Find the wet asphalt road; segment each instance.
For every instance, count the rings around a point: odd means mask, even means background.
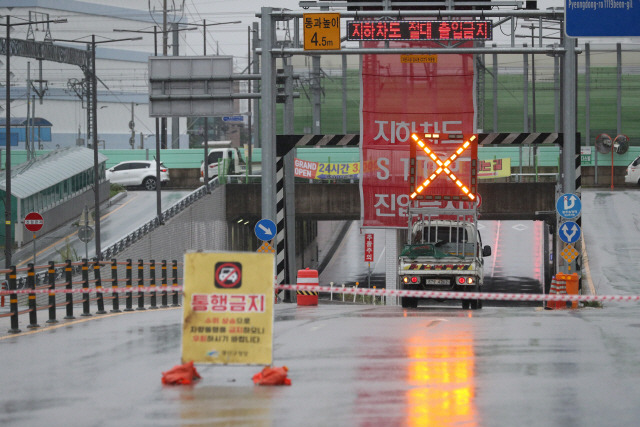
[[[4,426],[186,426],[198,425],[315,426],[460,426],[635,426],[640,418],[640,306],[636,303],[606,303],[603,308],[584,308],[572,311],[546,311],[536,307],[488,307],[474,312],[443,306],[404,310],[399,307],[323,303],[316,307],[299,307],[288,304],[275,305],[274,364],[288,366],[293,384],[288,387],[255,387],[250,379],[261,367],[197,366],[203,378],[195,386],[162,387],[160,374],[180,362],[181,309],[157,310],[76,319],[73,323],[15,336],[0,335],[0,381],[5,392],[0,395],[0,424]],[[599,293],[639,294],[636,251],[640,230],[635,190],[614,192],[585,190],[583,227],[590,259],[589,268]]]
[[[198,366],[203,379],[193,386],[161,386],[161,373],[180,362],[180,309],[148,311],[92,319],[25,336],[5,338],[0,342],[3,371],[0,376],[6,392],[0,396],[0,423],[4,426],[186,426],[199,425],[314,426],[464,425],[471,426],[633,426],[640,415],[638,400],[640,328],[638,307],[628,305],[571,312],[536,311],[530,308],[488,308],[474,312],[442,308],[405,311],[398,307],[351,305],[324,305],[301,308],[280,303],[276,308],[274,363],[290,368],[291,387],[255,387],[250,379],[261,367]]]

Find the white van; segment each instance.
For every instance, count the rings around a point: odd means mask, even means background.
[[[625,183],[637,184],[640,185],[640,155],[627,167],[626,172],[625,179]]]

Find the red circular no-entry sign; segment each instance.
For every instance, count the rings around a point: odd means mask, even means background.
[[[33,232],[39,231],[44,225],[44,221],[42,215],[36,212],[31,212],[26,215],[24,219],[24,223],[27,230]]]

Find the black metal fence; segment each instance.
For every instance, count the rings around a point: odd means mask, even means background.
[[[56,264],[52,261],[43,267],[30,264],[25,268],[18,269],[14,266],[0,272],[6,275],[6,289],[2,295],[3,303],[5,294],[9,294],[9,313],[0,313],[0,318],[10,317],[11,325],[8,333],[19,333],[19,316],[29,315],[28,328],[38,328],[38,311],[48,310],[47,323],[57,323],[57,308],[65,307],[65,319],[74,319],[76,306],[81,306],[80,316],[92,316],[91,307],[96,307],[95,314],[106,314],[105,305],[111,302],[111,313],[127,311],[175,307],[179,306],[181,290],[179,283],[178,263],[175,259],[169,263],[165,260],[159,262],[139,260],[135,263],[130,259],[120,263],[115,259],[104,261],[82,259],[81,263],[68,260],[62,264]],[[18,272],[26,273],[24,288],[19,287]],[[36,283],[36,270],[46,270],[40,283]],[[44,303],[36,304],[36,295],[49,295]],[[105,268],[111,271],[110,277],[104,277],[102,272]],[[27,295],[20,303],[18,295]],[[118,272],[124,268],[124,274]],[[159,265],[160,274],[156,273]],[[74,298],[78,293],[81,298]],[[124,309],[120,310],[123,303]]]

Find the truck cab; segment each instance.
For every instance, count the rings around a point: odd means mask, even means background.
[[[240,173],[241,166],[245,163],[242,161],[239,149],[231,146],[231,141],[217,141],[208,143],[209,148],[207,157],[208,169],[208,178],[212,179],[219,176],[220,172],[224,172],[223,175],[226,174]],[[204,183],[204,161],[202,161],[200,171],[200,182]]]

